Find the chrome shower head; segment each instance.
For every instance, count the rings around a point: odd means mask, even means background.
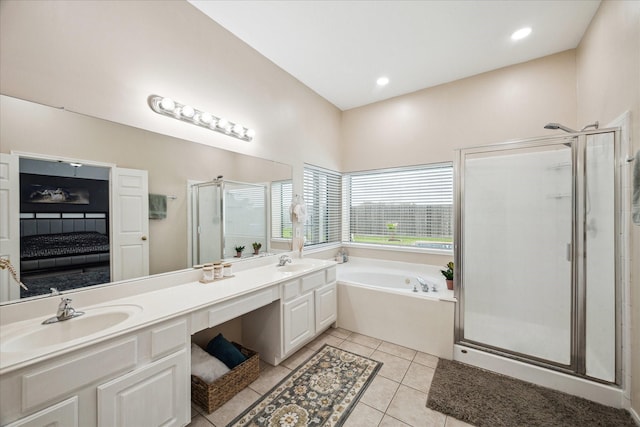
[[[575,133],[579,131],[574,130],[563,125],[558,123],[549,123],[544,126],[545,130],[546,129],[556,130],[559,129],[564,131],[568,133]]]

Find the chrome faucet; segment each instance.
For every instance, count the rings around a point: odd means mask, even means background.
[[[68,320],[72,318],[80,316],[84,314],[84,312],[78,311],[71,307],[70,303],[73,299],[62,297],[55,317],[52,317],[44,321],[43,324],[49,324],[58,322]]]
[[[283,255],[281,255],[279,259],[279,263],[278,266],[283,266],[287,264],[285,263],[291,263],[292,261],[291,257],[289,255],[285,254]]]
[[[429,292],[429,285],[422,277],[418,276],[417,275],[416,279],[421,286],[424,293],[425,292]],[[434,290],[435,292],[435,287]]]

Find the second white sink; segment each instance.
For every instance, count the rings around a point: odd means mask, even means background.
[[[308,263],[297,263],[295,264],[287,264],[283,266],[280,266],[276,267],[278,271],[283,272],[299,272],[312,269],[315,265]]]
[[[119,305],[115,306],[105,306],[86,310],[84,315],[63,321],[42,326],[39,321],[34,321],[33,327],[26,327],[8,336],[2,338],[1,352],[19,352],[39,348],[52,346],[65,343],[97,333],[113,327],[129,319],[136,314],[142,312],[142,307],[135,305]]]

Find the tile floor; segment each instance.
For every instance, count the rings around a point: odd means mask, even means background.
[[[383,365],[345,423],[344,427],[408,427],[470,427],[470,425],[425,407],[428,392],[438,359],[434,356],[338,328],[330,329],[276,367],[261,363],[260,377],[223,406],[211,414],[206,414],[198,407],[192,404],[192,420],[189,427],[224,427],[238,415],[285,377],[289,373],[326,343],[342,349],[381,361]]]

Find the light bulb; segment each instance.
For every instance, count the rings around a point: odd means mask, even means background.
[[[383,76],[383,77],[378,78],[376,82],[378,86],[384,86],[388,84],[389,82],[389,78]]]
[[[206,112],[202,112],[200,116],[200,121],[205,124],[209,124],[212,122],[213,118],[214,117],[210,114]]]
[[[190,106],[186,105],[184,105],[181,110],[181,113],[184,117],[191,118],[194,116],[195,112],[194,108]]]
[[[172,99],[168,98],[163,98],[160,102],[160,106],[163,110],[172,112],[175,108],[175,103]]]
[[[519,40],[529,36],[532,31],[533,30],[529,27],[525,27],[516,31],[511,35],[511,39],[514,40]]]
[[[228,121],[226,119],[222,118],[220,118],[217,123],[217,125],[219,128],[226,129],[228,125]]]
[[[233,127],[233,133],[237,134],[235,135],[243,136],[244,134],[244,128],[243,126],[239,124],[235,124]]]
[[[247,129],[245,136],[249,138],[249,139],[253,139],[253,138],[255,135],[255,130],[251,129]]]

